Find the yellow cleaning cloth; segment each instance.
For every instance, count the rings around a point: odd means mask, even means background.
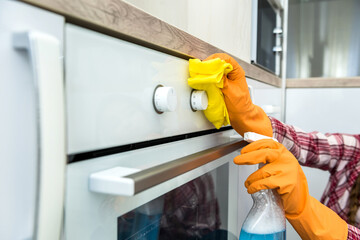
[[[193,88],[197,90],[201,90],[206,91],[208,98],[208,106],[204,113],[207,119],[218,129],[222,126],[229,125],[230,123],[228,112],[225,104],[223,95],[220,88],[223,88],[223,82],[224,78],[227,74],[233,70],[232,65],[219,58],[206,61],[202,61],[198,59],[189,59],[189,68],[190,78],[188,78],[188,85]]]

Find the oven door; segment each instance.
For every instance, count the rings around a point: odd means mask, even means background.
[[[233,163],[233,158],[238,155],[240,149],[247,143],[232,138],[235,133],[232,129],[216,133],[160,145],[82,161],[69,164],[67,170],[67,186],[65,224],[65,231],[66,239],[166,239],[238,239],[241,225],[251,205],[251,201],[243,186],[244,178],[254,170],[250,167],[239,167]]]

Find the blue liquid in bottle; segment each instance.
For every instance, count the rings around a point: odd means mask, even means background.
[[[284,231],[268,234],[261,234],[249,233],[243,230],[241,230],[240,235],[240,240],[286,240],[286,232]]]
[[[276,196],[272,190],[261,190],[251,195],[254,201],[254,203],[250,211],[243,224],[240,234],[240,240],[286,240],[286,222],[284,212],[280,200],[277,195]]]

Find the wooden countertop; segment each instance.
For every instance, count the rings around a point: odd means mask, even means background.
[[[360,87],[360,77],[353,77],[333,78],[329,78],[324,77],[320,78],[311,78],[291,79],[287,79],[286,84],[286,88],[341,88]]]
[[[204,59],[211,54],[224,51],[209,44],[141,10],[127,3],[120,0],[115,1],[113,0],[22,0],[22,1],[38,7],[46,9],[64,16],[67,22],[82,26],[108,35],[122,39],[185,59],[194,58]],[[260,68],[235,57],[237,61],[244,69],[247,77],[278,87],[281,87],[281,79],[275,75]]]

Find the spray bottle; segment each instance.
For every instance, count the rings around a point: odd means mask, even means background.
[[[275,191],[270,189],[261,190],[251,195],[253,199],[253,205],[244,222],[240,234],[240,240],[286,240],[286,221],[284,212],[283,207],[281,203],[280,198]],[[251,132],[244,133],[244,140],[250,142],[262,139],[270,138],[277,142],[277,140],[272,138]],[[264,166],[259,164],[259,168],[260,167]]]

